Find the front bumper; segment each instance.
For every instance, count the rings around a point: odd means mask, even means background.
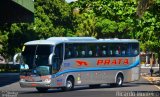
[[[29,87],[51,87],[51,83],[49,82],[32,82],[20,81],[19,83],[22,88]]]

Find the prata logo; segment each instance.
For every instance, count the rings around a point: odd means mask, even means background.
[[[76,65],[79,66],[89,66],[89,62],[80,60],[76,60]]]

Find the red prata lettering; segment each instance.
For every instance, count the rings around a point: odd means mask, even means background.
[[[106,58],[108,59],[98,59],[97,61],[97,65],[118,65],[122,64],[127,65],[129,64],[129,59],[128,58],[122,59],[124,58],[112,59]]]

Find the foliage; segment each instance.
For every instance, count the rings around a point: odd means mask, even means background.
[[[35,12],[34,17],[35,15],[34,22],[32,23],[13,23],[15,24],[1,26],[0,31],[0,54],[3,54],[6,58],[10,58],[10,61],[16,52],[20,52],[22,47],[25,42],[33,40],[41,39],[45,39],[49,37],[56,36],[73,36],[71,18],[70,19],[71,10],[69,4],[62,0],[35,0]]]
[[[160,1],[158,0],[138,0],[139,2],[137,8],[137,14],[140,18],[142,16],[147,9],[149,9],[149,8],[155,1],[158,2]]]
[[[72,9],[78,7],[80,11],[79,10],[79,14],[75,16],[74,25],[76,27],[75,31],[78,32],[84,36],[89,36],[87,35],[94,36],[95,36],[99,38],[116,38],[114,37],[123,38],[133,38],[132,32],[134,28],[134,22],[136,18],[135,11],[136,13],[136,4],[135,0],[126,1],[126,0],[103,0],[78,0],[78,2],[77,2],[72,5]],[[81,32],[78,30],[82,29]]]
[[[143,17],[142,14],[140,19],[137,15],[137,11],[143,7],[137,4],[145,0],[79,0],[76,2],[68,4],[63,0],[34,0],[35,6],[34,23],[22,23],[6,24],[0,27],[0,53],[7,58],[10,57],[12,58],[15,53],[21,51],[21,48],[25,42],[33,40],[41,39],[45,39],[49,37],[56,36],[92,36],[98,38],[128,38],[132,39],[134,38],[140,40],[141,50],[144,51],[152,51],[160,53],[160,41],[159,43],[160,35],[160,4],[159,0],[155,0],[149,8],[145,6],[148,9],[143,9],[147,11],[143,13]],[[147,2],[143,5],[148,4]],[[151,1],[153,0],[146,0]]]

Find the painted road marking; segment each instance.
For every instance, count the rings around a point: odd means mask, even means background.
[[[160,86],[154,85],[156,87],[160,90]]]
[[[152,78],[142,77],[147,80],[151,83],[153,83],[152,80],[153,82],[153,78]],[[156,85],[154,85],[154,86],[160,90],[160,86]]]

